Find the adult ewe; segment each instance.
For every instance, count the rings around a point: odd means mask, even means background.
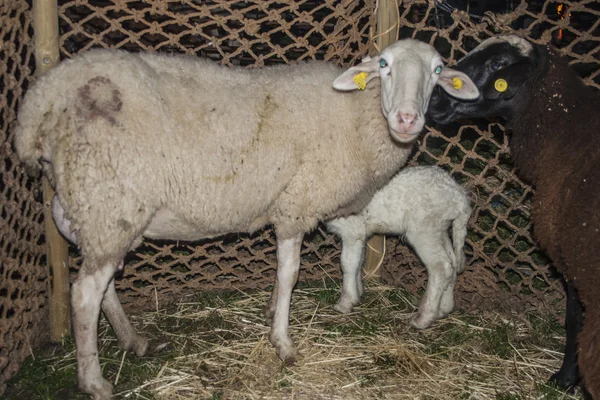
[[[411,323],[418,329],[425,329],[436,320],[450,314],[454,308],[454,288],[457,275],[465,269],[464,244],[467,233],[467,224],[471,214],[470,197],[462,186],[452,179],[450,175],[438,167],[430,166],[405,167],[384,187],[376,193],[365,209],[358,214],[340,218],[327,222],[327,228],[342,238],[341,260],[343,275],[342,294],[334,309],[342,313],[350,313],[354,305],[358,304],[363,293],[361,266],[366,241],[374,233],[402,235],[413,248],[425,265],[428,275],[427,287],[417,314]],[[452,228],[452,240],[449,236],[450,227]]]
[[[457,91],[450,81],[459,74],[442,67],[441,57],[430,45],[406,39],[387,48],[382,54],[345,71],[320,61],[262,69],[226,68],[198,58],[144,53],[135,54],[114,50],[93,50],[63,63],[38,80],[26,95],[18,117],[15,139],[17,153],[29,170],[43,169],[58,193],[52,209],[59,228],[79,245],[84,261],[72,289],[72,304],[80,389],[98,399],[109,399],[113,386],[102,377],[97,350],[97,322],[101,306],[112,325],[122,347],[141,355],[146,352],[147,341],[136,333],[124,313],[115,292],[113,277],[127,251],[137,245],[143,236],[154,239],[197,240],[233,232],[252,232],[270,223],[276,228],[278,252],[277,288],[270,339],[282,360],[292,361],[297,351],[288,333],[289,302],[298,271],[300,247],[304,233],[314,228],[319,221],[359,211],[405,162],[413,142],[421,130],[428,100],[436,82],[460,97],[475,97],[479,94],[472,84]]]
[[[513,35],[487,39],[460,61],[456,68],[468,74],[480,89],[481,95],[475,102],[461,102],[438,91],[431,100],[430,115],[436,121],[442,124],[464,118],[500,116],[507,120],[511,135],[511,147],[514,160],[522,175],[537,187],[532,210],[535,237],[567,279],[567,343],[562,368],[551,378],[566,387],[578,383],[577,354],[583,383],[594,398],[600,399],[600,293],[597,286],[600,281],[600,249],[598,242],[600,235],[600,138],[600,97],[589,87],[585,86],[568,65],[568,61],[553,49],[541,47]],[[581,327],[581,308],[577,295],[586,310]]]

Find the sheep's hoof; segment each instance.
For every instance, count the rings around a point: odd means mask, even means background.
[[[79,387],[82,392],[92,395],[93,400],[107,400],[111,399],[113,392],[113,385],[109,382],[100,376],[100,377],[91,381],[84,382],[80,381]]]
[[[298,352],[293,342],[289,337],[281,339],[281,338],[270,336],[270,340],[276,350],[276,352],[280,359],[288,366],[293,365],[296,361],[298,357]]]
[[[148,341],[145,337],[136,334],[131,337],[125,341],[119,341],[119,347],[124,351],[134,352],[138,356],[140,357],[145,355],[148,348]]]
[[[348,314],[352,312],[352,305],[348,305],[347,303],[338,302],[337,304],[333,306],[333,309],[338,312],[342,314]]]
[[[428,328],[435,320],[436,319],[425,317],[423,314],[419,313],[416,316],[412,321],[411,325],[420,330]]]
[[[564,371],[561,367],[561,369],[552,375],[549,380],[549,383],[554,384],[572,394],[579,382],[579,377],[577,371],[568,371],[570,370]]]
[[[283,361],[286,366],[291,366],[295,365],[299,355],[297,350],[295,348],[282,350],[277,351],[279,358]]]

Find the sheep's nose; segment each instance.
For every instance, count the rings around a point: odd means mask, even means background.
[[[414,113],[402,113],[402,112],[398,114],[399,123],[404,125],[406,126],[410,126],[418,116]]]

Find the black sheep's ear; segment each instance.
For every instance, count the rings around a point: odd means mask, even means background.
[[[486,100],[508,99],[512,98],[517,92],[524,82],[528,80],[531,76],[534,66],[528,59],[527,61],[521,61],[510,66],[502,69],[493,74],[484,86],[482,90],[483,96]]]

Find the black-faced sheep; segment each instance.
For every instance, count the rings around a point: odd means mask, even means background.
[[[350,313],[354,305],[358,304],[363,293],[361,268],[364,249],[367,239],[375,233],[402,235],[413,248],[425,265],[428,275],[428,284],[417,314],[412,323],[418,329],[426,328],[437,319],[445,317],[454,310],[454,288],[457,274],[465,269],[464,244],[467,232],[467,225],[471,213],[470,198],[466,191],[439,167],[425,166],[404,168],[384,187],[376,193],[371,201],[363,211],[357,214],[327,222],[327,229],[341,236],[342,242],[341,260],[343,275],[342,294],[334,309],[342,313]],[[452,240],[449,236],[450,227],[452,228]]]
[[[507,120],[511,135],[511,150],[520,174],[535,186],[536,192],[532,204],[532,213],[535,237],[551,257],[555,265],[564,275],[568,283],[567,300],[567,343],[562,368],[552,378],[564,386],[571,386],[577,383],[577,354],[583,383],[594,398],[600,399],[600,293],[597,286],[600,281],[600,249],[598,242],[600,235],[600,129],[600,96],[584,84],[570,68],[567,60],[554,49],[541,47],[515,36],[506,36],[487,39],[461,60],[455,67],[470,76],[480,90],[481,96],[474,102],[462,102],[437,91],[432,98],[429,111],[431,117],[439,123],[447,123],[464,118],[500,116]],[[581,299],[585,312],[579,336],[577,332],[581,323],[581,309],[577,295]]]
[[[451,80],[458,76],[467,81],[467,77],[442,66],[442,59],[432,46],[408,39],[392,45],[377,56],[345,71],[323,62],[259,69],[226,68],[198,58],[145,53],[133,54],[116,50],[95,50],[66,61],[38,80],[25,96],[18,118],[15,136],[16,151],[29,170],[43,169],[58,193],[53,208],[59,227],[80,246],[84,261],[72,289],[72,306],[80,388],[98,399],[109,399],[113,386],[102,377],[97,350],[97,322],[101,306],[112,325],[122,347],[141,355],[146,351],[147,341],[136,333],[124,313],[116,295],[113,276],[128,250],[137,245],[143,236],[156,239],[196,240],[238,231],[252,232],[272,223],[277,234],[277,286],[266,314],[273,317],[270,339],[282,360],[293,361],[297,351],[288,333],[290,295],[297,278],[302,237],[320,221],[361,211],[373,195],[406,161],[414,141],[422,129],[429,98],[436,82],[458,96],[475,97],[479,94],[472,84],[456,89]]]

